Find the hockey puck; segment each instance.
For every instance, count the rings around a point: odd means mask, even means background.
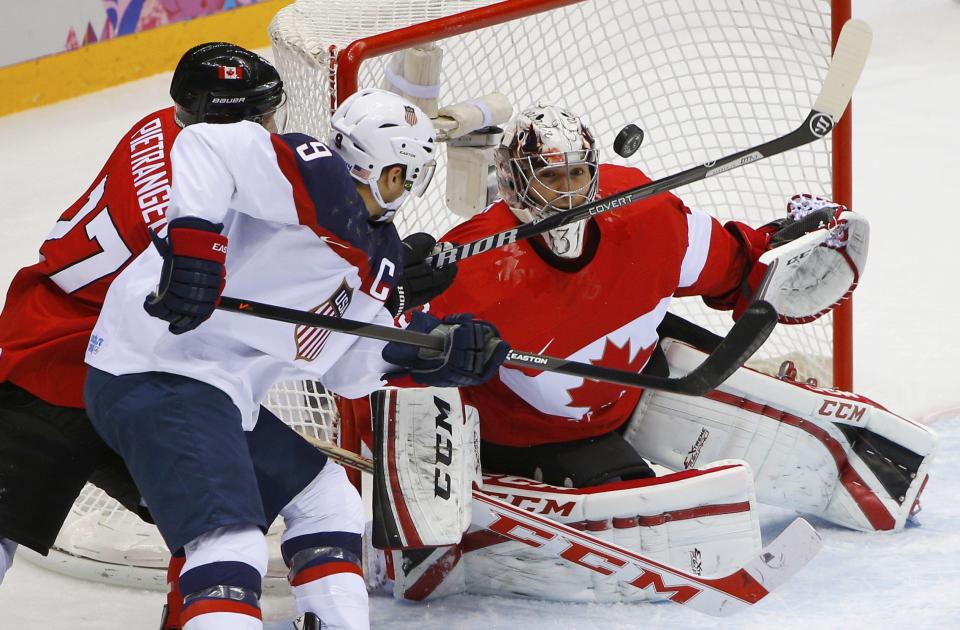
[[[615,139],[613,145],[614,151],[622,157],[627,158],[632,156],[639,148],[643,142],[644,134],[643,130],[636,125],[631,123],[626,125],[618,134]]]

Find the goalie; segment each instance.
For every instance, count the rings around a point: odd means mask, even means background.
[[[465,412],[455,400],[445,400],[443,415],[457,417],[465,435],[433,439],[440,398],[420,392],[392,392],[373,405],[384,475],[401,475],[406,462],[419,460],[432,486],[428,462],[440,461],[441,443],[470,458],[471,408],[478,412],[483,489],[567,522],[580,522],[631,547],[656,550],[664,561],[713,574],[760,548],[754,500],[795,509],[859,531],[900,530],[916,505],[936,441],[933,433],[860,396],[770,377],[744,368],[707,397],[694,398],[589,381],[578,377],[503,366],[489,383],[461,390]],[[512,346],[621,369],[676,375],[693,369],[718,340],[714,336],[666,313],[673,297],[699,295],[709,306],[739,314],[757,297],[773,302],[786,325],[813,321],[847,298],[857,284],[866,260],[869,231],[865,218],[827,200],[803,194],[790,199],[786,217],[755,229],[738,222],[723,224],[665,193],[461,262],[455,283],[427,307],[435,315],[467,311],[495,322]],[[508,127],[495,156],[501,200],[445,235],[445,242],[466,243],[649,182],[640,170],[599,163],[593,136],[579,118],[555,106],[539,105],[522,112]],[[535,566],[504,544],[470,531],[455,552],[448,547],[395,554],[395,594],[414,600],[462,590],[581,600],[618,600],[615,584],[603,589],[590,577],[540,583],[527,577]],[[419,458],[390,445],[420,443],[401,433],[422,431],[430,452]],[[381,535],[381,547],[418,547],[411,537]],[[461,508],[469,496],[470,460],[460,467]],[[680,472],[657,479],[645,459]],[[449,523],[450,532],[466,522],[430,516],[432,524]],[[742,462],[709,464],[734,457]]]

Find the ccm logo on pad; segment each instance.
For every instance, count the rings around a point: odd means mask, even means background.
[[[839,419],[851,424],[861,424],[865,422],[864,417],[867,407],[849,403],[832,400],[824,400],[818,412],[819,415]]]

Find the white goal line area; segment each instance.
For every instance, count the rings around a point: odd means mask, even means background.
[[[437,83],[439,106],[461,103],[492,92],[506,95],[514,112],[543,98],[583,115],[596,136],[602,161],[639,167],[653,180],[781,135],[793,129],[808,114],[829,67],[833,13],[840,0],[582,0],[541,12],[434,40],[442,52]],[[288,92],[289,128],[325,139],[334,104],[346,97],[343,86],[383,87],[391,55],[372,56],[353,68],[342,53],[353,43],[412,28],[411,38],[423,38],[433,21],[474,9],[496,9],[497,2],[468,0],[299,0],[281,10],[271,25],[274,57]],[[89,485],[73,510],[47,566],[70,574],[114,583],[164,589],[167,554],[157,532]],[[784,215],[788,198],[799,192],[831,197],[835,186],[833,146],[829,138],[676,190],[687,205],[724,220],[738,220],[757,226]],[[811,325],[779,326],[749,366],[775,375],[784,359],[794,361],[802,379],[815,378],[824,386],[833,383],[833,321],[827,315]],[[327,441],[336,441],[341,431],[332,397],[314,382],[295,382],[275,387],[265,405],[298,430]],[[439,144],[437,173],[428,193],[401,210],[396,221],[402,235],[424,230],[438,237],[464,219],[446,209],[448,146]],[[732,324],[729,314],[707,309],[699,298],[677,299],[670,310],[722,335]],[[635,123],[647,133],[642,147],[628,160],[612,151],[613,137],[627,123]],[[284,585],[285,569],[274,552],[269,573]]]

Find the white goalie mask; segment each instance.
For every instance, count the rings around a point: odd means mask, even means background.
[[[421,196],[428,187],[435,171],[435,129],[431,120],[420,108],[394,93],[377,89],[365,89],[353,94],[340,105],[332,116],[329,145],[347,164],[353,178],[368,185],[376,201],[385,211],[376,221],[389,221],[408,198]],[[404,192],[395,200],[388,202],[383,199],[378,182],[384,170],[398,164],[405,167]]]
[[[539,103],[534,107],[524,110],[507,126],[499,147],[494,151],[500,194],[520,221],[529,223],[589,202],[596,198],[598,187],[598,159],[594,138],[586,125],[576,116],[556,106]],[[566,258],[578,258],[583,250],[583,239],[586,221],[580,221],[550,230],[543,235],[552,252],[558,256]]]

